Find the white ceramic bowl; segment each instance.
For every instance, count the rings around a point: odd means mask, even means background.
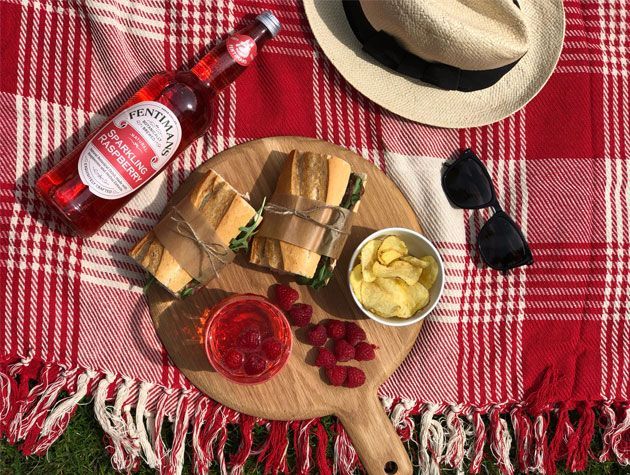
[[[388,326],[405,326],[414,324],[424,319],[434,308],[442,296],[444,285],[444,270],[442,258],[433,244],[423,235],[415,231],[404,228],[386,228],[373,233],[361,242],[354,252],[350,260],[347,277],[353,299],[362,312],[371,319]],[[350,273],[360,259],[360,252],[366,243],[374,239],[391,235],[399,237],[405,243],[409,250],[409,254],[418,257],[429,255],[435,258],[438,265],[438,275],[436,280],[430,291],[430,299],[429,303],[412,317],[405,319],[395,317],[391,318],[384,318],[377,315],[364,308],[361,303],[355,295],[350,285]]]

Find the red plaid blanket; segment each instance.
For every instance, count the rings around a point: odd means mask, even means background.
[[[496,124],[471,130],[441,130],[408,122],[381,109],[351,88],[321,53],[310,32],[301,7],[291,2],[260,1],[124,0],[3,0],[0,4],[0,126],[0,309],[0,433],[27,453],[42,454],[60,436],[81,399],[92,395],[96,416],[108,437],[114,467],[124,471],[143,461],[165,473],[180,471],[188,437],[196,470],[204,474],[212,461],[239,474],[247,457],[257,456],[266,470],[305,473],[317,464],[321,473],[352,471],[359,462],[342,427],[335,432],[334,460],[326,460],[327,435],[318,421],[268,422],[241,415],[204,397],[180,375],[155,336],[142,293],[143,273],[127,256],[128,248],[154,224],[166,200],[191,170],[220,150],[247,140],[274,135],[315,136],[353,149],[385,171],[401,188],[446,259],[447,284],[443,302],[427,321],[409,358],[382,388],[383,401],[422,472],[434,471],[441,465],[478,472],[483,455],[494,457],[504,473],[530,469],[552,474],[561,459],[573,470],[583,469],[589,457],[630,463],[630,279],[630,116],[630,44],[628,6],[623,0],[566,1],[567,29],[564,51],[551,81],[525,109]],[[213,42],[262,9],[274,10],[284,27],[244,75],[219,98],[212,129],[91,239],[67,238],[52,215],[34,197],[34,180],[73,148],[155,71],[189,66]],[[487,164],[506,210],[520,222],[528,238],[537,263],[506,276],[480,266],[473,239],[486,216],[450,208],[439,186],[440,166],[458,148],[473,147]],[[228,456],[224,449],[229,425],[238,424],[243,434],[240,447]],[[253,424],[265,426],[269,435],[261,446],[251,444]],[[295,435],[296,465],[287,467],[287,431]],[[174,434],[172,444],[163,442],[160,429],[170,423]]]

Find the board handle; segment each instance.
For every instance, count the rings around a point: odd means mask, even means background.
[[[339,411],[338,416],[351,439],[352,443],[358,454],[364,467],[369,475],[412,475],[412,465],[406,450],[377,396],[372,394],[365,394],[365,397],[358,397],[355,406],[348,410],[344,409]]]

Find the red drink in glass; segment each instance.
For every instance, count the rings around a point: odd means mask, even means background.
[[[292,335],[290,326],[282,311],[261,295],[245,294],[226,298],[211,309],[210,314],[205,324],[205,347],[208,358],[213,367],[221,374],[231,380],[243,384],[255,384],[269,380],[286,364],[292,348]]]
[[[217,93],[234,81],[254,59],[259,48],[279,32],[280,24],[273,14],[264,11],[252,24],[232,35],[214,48],[189,71],[165,72],[155,75],[104,123],[55,166],[37,181],[36,190],[39,196],[64,219],[77,234],[87,236],[94,233],[144,186],[193,142],[204,133],[211,124],[212,102]]]

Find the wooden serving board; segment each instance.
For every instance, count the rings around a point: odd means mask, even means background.
[[[297,420],[332,415],[338,416],[350,436],[363,464],[370,474],[392,473],[412,474],[412,467],[407,454],[377,396],[377,389],[405,358],[417,337],[421,324],[405,327],[389,327],[369,320],[355,307],[347,283],[347,267],[352,252],[365,237],[375,230],[397,226],[420,230],[415,214],[395,184],[372,164],[353,152],[323,141],[296,137],[275,137],[245,143],[222,152],[196,169],[177,191],[171,202],[178,202],[209,168],[214,169],[240,192],[250,192],[252,205],[258,207],[263,197],[272,195],[281,165],[287,153],[293,149],[336,155],[347,160],[354,171],[366,173],[368,177],[359,212],[333,277],[327,287],[317,291],[295,284],[301,295],[300,300],[314,306],[314,322],[330,318],[359,320],[370,341],[379,347],[376,360],[368,362],[352,362],[366,372],[366,385],[355,389],[329,386],[322,378],[321,370],[313,365],[314,351],[305,341],[304,330],[294,331],[294,346],[287,365],[268,382],[251,386],[238,385],[226,379],[212,369],[197,335],[201,311],[232,293],[256,293],[268,296],[273,283],[293,281],[289,275],[279,276],[263,268],[248,264],[245,256],[240,256],[204,289],[184,300],[177,300],[158,286],[151,286],[148,295],[150,310],[155,327],[171,358],[192,383],[215,400],[240,412],[262,418],[280,420]]]

